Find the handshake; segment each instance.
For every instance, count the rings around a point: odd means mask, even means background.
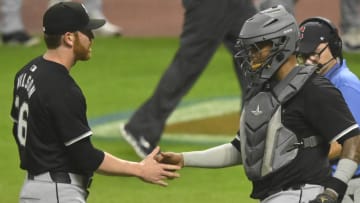
[[[167,152],[160,152],[159,146],[155,150],[142,161],[150,160],[163,168],[163,172],[161,175],[161,182],[154,182],[157,183],[161,183],[160,185],[166,186],[168,184],[164,182],[164,178],[171,179],[180,177],[177,171],[184,167],[184,158],[181,153]],[[342,181],[333,178],[328,182],[330,183],[334,182],[338,184],[331,184],[323,192],[319,194],[313,199],[307,202],[312,203],[337,203],[341,201],[342,197],[345,192],[346,188],[346,184],[341,182]],[[339,189],[340,193],[333,189],[332,185],[339,185],[339,183],[341,187],[334,187]]]
[[[160,148],[156,147],[148,156],[139,163],[140,164],[139,177],[145,182],[156,184],[163,186],[167,186],[169,184],[164,181],[166,179],[173,179],[181,176],[176,172],[183,167],[183,159],[182,155],[178,153],[166,152],[167,153],[160,152]]]

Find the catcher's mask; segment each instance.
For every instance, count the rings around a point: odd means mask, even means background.
[[[240,32],[236,47],[240,50],[235,54],[235,58],[242,68],[246,77],[249,81],[249,83],[261,83],[270,79],[280,67],[290,56],[294,54],[296,48],[296,44],[299,38],[299,33],[295,18],[285,10],[283,6],[279,5],[260,12],[247,20],[244,24]]]

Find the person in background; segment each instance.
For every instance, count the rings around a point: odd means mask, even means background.
[[[32,46],[36,45],[40,43],[40,39],[36,37],[30,35],[25,29],[22,18],[21,11],[22,0],[1,0],[1,6],[0,10],[1,14],[1,20],[0,27],[2,44],[7,45],[12,45],[16,44],[17,45]]]
[[[342,34],[341,34],[343,42],[343,47],[344,51],[351,52],[360,52],[360,0],[340,0],[340,10],[341,20],[340,25]],[[300,0],[260,0],[259,5],[259,9],[264,9],[275,5],[282,4],[290,13],[295,14],[295,5]]]
[[[104,19],[90,19],[83,4],[73,2],[61,2],[49,8],[43,16],[44,38],[47,49],[44,54],[33,59],[17,72],[14,80],[13,97],[11,116],[13,120],[13,135],[17,145],[20,159],[20,167],[27,172],[20,195],[20,203],[78,202],[82,203],[86,202],[93,173],[116,176],[128,176],[137,177],[146,182],[166,186],[165,179],[180,177],[176,172],[180,167],[176,166],[158,163],[154,158],[159,152],[159,146],[144,159],[140,162],[134,162],[121,159],[94,147],[91,141],[92,132],[89,126],[86,114],[86,100],[80,88],[70,75],[70,71],[78,61],[88,61],[91,57],[91,46],[95,36],[92,31],[106,24]]]
[[[335,87],[339,89],[345,100],[357,123],[360,124],[360,81],[356,75],[349,69],[342,54],[342,41],[338,33],[338,30],[334,24],[328,19],[321,17],[314,17],[306,19],[300,23],[301,38],[299,44],[297,52],[300,59],[307,64],[314,64],[318,66],[318,73],[331,81]],[[359,166],[353,177],[349,182],[347,191],[342,203],[360,203],[360,168]],[[333,172],[336,171],[339,155],[341,151],[341,146],[335,142],[332,144],[329,156],[333,161]]]
[[[221,44],[225,45],[232,55],[236,52],[235,46],[237,37],[241,27],[245,20],[257,12],[251,0],[209,0],[203,1],[193,0],[183,1],[183,7],[185,8],[183,29],[180,38],[180,45],[171,63],[165,71],[152,95],[134,113],[124,126],[123,122],[120,126],[120,133],[125,139],[134,149],[138,156],[144,157],[151,152],[160,141],[167,119],[182,99],[192,87],[205,69],[214,54]],[[241,68],[238,64],[234,63],[235,72],[242,90],[246,89],[246,82],[242,77]]]
[[[87,9],[89,16],[93,18],[105,19],[106,21],[105,25],[101,27],[98,29],[94,30],[95,35],[100,36],[109,36],[107,37],[116,36],[121,36],[123,33],[123,28],[112,23],[108,21],[108,20],[104,14],[103,9],[103,1],[101,0],[82,0],[83,3]],[[72,0],[49,0],[49,6],[50,6],[56,3],[70,1]]]
[[[36,45],[40,43],[40,38],[32,36],[25,30],[21,12],[22,0],[2,0],[1,9],[1,31],[2,43],[5,45],[17,45],[32,46]],[[103,13],[102,8],[102,0],[84,0],[84,4],[88,10],[89,14],[93,18],[97,18],[106,19]],[[104,26],[94,31],[96,35],[101,36],[121,36],[123,32],[122,28],[111,23],[107,21]],[[49,6],[50,6],[63,0],[49,0]]]

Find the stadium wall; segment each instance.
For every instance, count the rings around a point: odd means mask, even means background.
[[[124,36],[178,36],[180,33],[183,20],[183,10],[181,0],[103,0],[104,13],[112,23],[116,24],[124,28]],[[296,8],[296,18],[300,21],[307,17],[316,16],[323,16],[328,18],[338,25],[339,23],[339,0],[298,0]],[[38,34],[41,33],[42,16],[47,7],[47,0],[23,0],[23,13],[24,23],[28,31],[34,34]]]

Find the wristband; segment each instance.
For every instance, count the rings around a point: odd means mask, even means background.
[[[330,189],[337,193],[338,195],[338,199],[341,201],[345,193],[347,188],[347,184],[340,180],[334,177],[331,177],[325,186],[325,187]]]
[[[358,167],[358,164],[354,161],[350,159],[348,159],[342,158],[344,159],[340,159],[338,163],[337,168],[333,176],[334,177],[340,180],[345,183],[348,183],[351,178],[352,178]]]

